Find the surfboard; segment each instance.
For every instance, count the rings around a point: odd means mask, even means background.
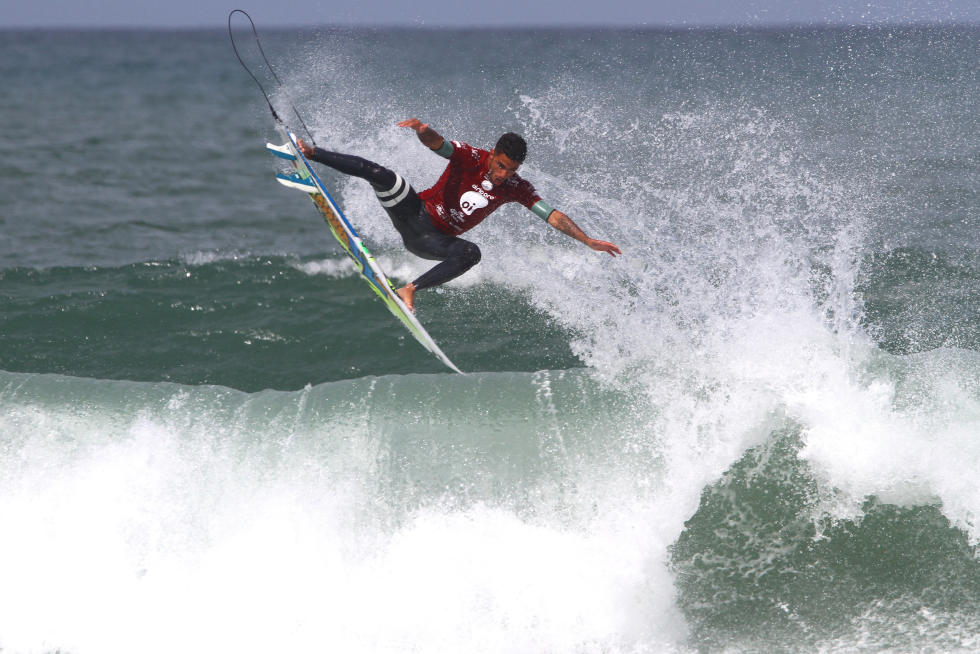
[[[295,134],[286,129],[282,124],[277,124],[277,130],[285,141],[282,145],[267,143],[266,147],[274,155],[288,164],[288,172],[277,172],[277,180],[284,186],[307,193],[326,222],[333,235],[354,263],[358,272],[394,316],[403,324],[419,343],[448,367],[458,373],[463,373],[443,352],[414,315],[395,292],[395,287],[360,239],[356,231],[327,190],[298,147]]]

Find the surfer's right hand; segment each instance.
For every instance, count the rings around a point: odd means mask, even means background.
[[[419,140],[426,146],[433,150],[437,150],[443,145],[444,141],[443,137],[430,127],[429,123],[422,123],[418,118],[412,118],[398,122],[398,126],[408,128],[415,131]]]
[[[420,133],[428,129],[429,125],[426,123],[422,123],[419,119],[415,118],[405,120],[401,121],[398,124],[399,127],[404,127],[412,129],[418,133]]]

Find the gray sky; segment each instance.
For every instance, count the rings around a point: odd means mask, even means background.
[[[239,7],[249,12],[259,26],[382,25],[440,27],[563,26],[693,26],[811,24],[839,24],[852,25],[951,22],[980,24],[980,0],[555,0],[491,0],[483,3],[467,0],[291,0],[90,0],[10,0],[0,13],[0,27],[110,27],[133,26],[162,27],[224,27],[229,10]]]

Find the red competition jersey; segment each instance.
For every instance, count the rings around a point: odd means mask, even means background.
[[[486,177],[490,152],[453,140],[454,151],[445,170],[435,185],[419,194],[435,226],[447,234],[458,235],[476,226],[501,205],[510,202],[518,202],[529,209],[541,199],[531,183],[516,174],[501,184],[495,186]]]

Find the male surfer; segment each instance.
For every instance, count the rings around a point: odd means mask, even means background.
[[[461,275],[480,261],[480,250],[475,244],[458,236],[478,224],[499,206],[508,202],[519,202],[553,227],[592,248],[615,256],[622,253],[615,244],[591,238],[565,214],[549,206],[536,192],[532,184],[516,174],[526,155],[527,147],[523,138],[513,133],[503,134],[490,152],[456,141],[447,141],[427,124],[414,118],[397,123],[401,127],[413,129],[422,143],[450,161],[435,186],[419,194],[399,175],[379,165],[359,157],[312,147],[301,140],[297,142],[304,156],[346,174],[362,178],[369,182],[410,252],[422,258],[441,262],[396,292],[413,312],[415,291],[445,283]]]

